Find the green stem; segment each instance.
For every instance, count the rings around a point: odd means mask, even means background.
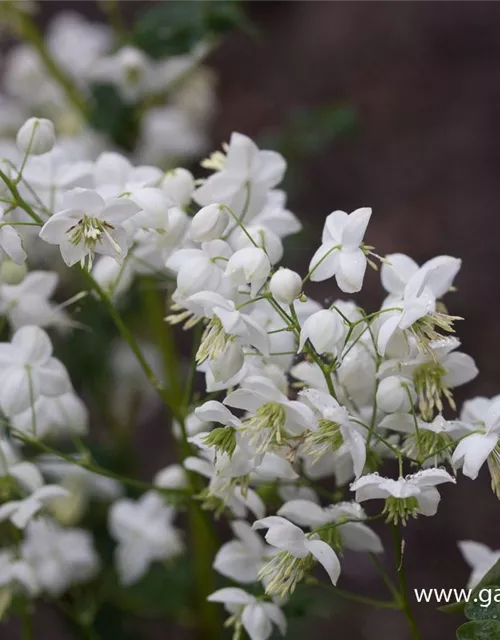
[[[6,185],[10,191],[15,200],[15,204],[29,214],[33,220],[41,225],[43,224],[42,218],[35,213],[33,209],[22,197],[13,181],[0,169],[0,178]]]
[[[181,432],[181,440],[178,446],[177,456],[180,463],[191,454],[191,446],[188,440],[185,419],[189,411],[196,367],[195,355],[201,335],[200,327],[196,328],[191,363],[184,389],[181,380],[178,356],[170,326],[164,322],[165,311],[162,298],[153,279],[148,279],[143,290],[145,304],[158,347],[161,351],[165,375],[171,398],[177,401],[177,419]],[[216,589],[214,572],[212,566],[217,547],[216,540],[208,514],[202,510],[200,503],[196,501],[190,501],[188,505],[188,521],[194,559],[194,579],[198,640],[216,640],[220,633],[219,611],[213,604],[207,601],[207,597]],[[196,474],[189,472],[188,477],[190,495],[196,495],[203,487],[203,481]]]
[[[45,44],[43,36],[38,29],[36,24],[28,13],[23,11],[16,11],[17,25],[20,37],[30,43],[37,52],[51,76],[63,90],[69,102],[80,112],[82,116],[86,117],[88,112],[88,106],[84,97],[71,78],[57,63],[50,54]]]
[[[33,622],[31,613],[29,608],[30,606],[28,600],[25,605],[21,614],[21,636],[22,640],[33,640]]]
[[[406,583],[406,577],[404,565],[404,544],[399,525],[394,525],[393,529],[394,539],[394,550],[396,558],[398,575],[401,609],[406,615],[413,640],[420,640],[421,637],[409,602]]]
[[[380,600],[356,594],[347,591],[325,583],[318,583],[318,586],[327,589],[336,595],[344,599],[379,608],[394,609],[400,609],[399,603],[392,601],[388,601]]]
[[[178,496],[183,495],[187,496],[186,491],[179,489],[164,489],[143,481],[137,480],[120,475],[102,467],[80,459],[68,454],[56,450],[37,439],[30,438],[19,432],[14,430],[13,432],[16,438],[26,444],[35,448],[44,453],[50,454],[86,470],[108,478],[114,479],[128,486],[145,491],[155,490],[167,496],[170,494]]]
[[[180,422],[184,419],[183,412],[179,410],[177,404],[169,391],[156,376],[139,347],[133,335],[123,321],[119,313],[106,293],[87,270],[81,268],[81,271],[90,286],[98,296],[115,324],[122,337],[127,343],[134,354],[149,381],[158,393],[161,398],[168,407],[173,416]]]

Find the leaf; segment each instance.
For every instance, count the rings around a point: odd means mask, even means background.
[[[500,560],[498,560],[482,579],[474,589],[470,598],[477,597],[478,592],[482,589],[493,585],[500,586]],[[462,611],[464,608],[466,603],[463,601],[439,607],[439,610],[446,613],[454,613]]]
[[[220,0],[216,2],[208,2],[204,0],[195,0],[188,2],[184,0],[171,0],[159,4],[144,13],[136,24],[132,38],[135,45],[142,49],[150,56],[156,59],[172,55],[181,55],[189,52],[201,41],[210,37],[221,35],[236,26],[248,29],[248,23],[240,1],[236,0]]]
[[[500,620],[500,589],[496,586],[489,586],[487,587],[482,587],[473,598],[465,606],[465,616],[471,620]]]
[[[457,640],[500,640],[500,622],[493,620],[483,620],[479,621],[475,621],[467,622],[457,629]]]
[[[139,129],[139,121],[136,110],[133,105],[127,104],[123,101],[115,87],[110,84],[95,84],[91,86],[92,98],[92,105],[91,112],[89,116],[89,122],[95,129],[106,134],[118,145],[126,150],[133,150]]]

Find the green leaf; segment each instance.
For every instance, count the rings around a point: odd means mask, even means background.
[[[493,566],[486,574],[475,588],[471,597],[473,598],[478,596],[479,591],[485,587],[494,586],[500,586],[500,559]],[[466,603],[463,601],[439,607],[439,610],[446,613],[454,613],[462,611],[464,608]]]
[[[500,622],[493,620],[483,620],[479,621],[475,621],[467,622],[457,629],[457,640],[500,640]]]
[[[171,55],[181,55],[189,52],[202,40],[214,36],[221,35],[236,26],[248,29],[248,23],[242,8],[242,2],[235,0],[220,0],[216,2],[208,2],[204,0],[195,0],[188,2],[184,0],[171,0],[161,3],[146,11],[136,24],[133,36],[133,43],[155,59]]]
[[[89,120],[90,124],[97,130],[108,135],[116,144],[126,150],[133,150],[139,129],[139,121],[137,111],[134,106],[124,102],[114,86],[109,84],[96,84],[91,86],[92,98],[92,105]]]
[[[487,587],[482,587],[470,601],[465,606],[465,616],[471,620],[500,620],[500,589],[496,586],[489,586]]]

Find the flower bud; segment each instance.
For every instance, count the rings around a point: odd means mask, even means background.
[[[344,337],[345,325],[340,315],[334,310],[321,310],[310,316],[304,323],[301,330],[298,353],[302,350],[307,339],[309,339],[315,350],[319,353],[329,352],[334,353],[339,342]]]
[[[244,362],[244,355],[241,347],[236,342],[232,341],[227,347],[216,359],[209,362],[209,366],[216,382],[220,382],[225,383],[238,373],[243,366]]]
[[[376,397],[378,407],[386,413],[409,412],[415,399],[415,393],[413,385],[410,381],[401,378],[397,376],[390,376],[380,381],[377,391]]]
[[[23,280],[26,275],[28,270],[25,263],[20,265],[15,263],[9,259],[5,259],[0,264],[0,284],[17,285]]]
[[[175,464],[171,464],[157,473],[153,481],[155,486],[167,489],[183,489],[187,487],[187,475],[185,470],[181,465]]]
[[[235,252],[228,261],[224,275],[230,279],[234,285],[251,284],[251,296],[254,297],[266,281],[269,276],[271,267],[269,259],[264,250],[256,247],[248,247]]]
[[[17,146],[21,152],[33,155],[40,155],[50,151],[56,142],[54,124],[50,120],[42,118],[37,118],[33,117],[28,119],[21,127],[17,134],[16,140]]]
[[[302,280],[299,274],[287,268],[280,268],[272,277],[270,281],[270,289],[273,296],[279,301],[290,305],[300,294],[302,289]]]
[[[226,210],[220,204],[211,204],[199,210],[192,219],[190,234],[192,239],[196,242],[206,242],[220,238],[227,227],[229,220],[229,216]]]
[[[160,187],[168,197],[172,199],[176,204],[182,207],[186,206],[190,200],[195,187],[195,181],[193,176],[188,170],[181,168],[175,168],[167,172],[161,182]]]
[[[275,264],[279,262],[283,256],[284,249],[281,239],[271,230],[264,226],[248,226],[245,231],[238,227],[232,232],[230,242],[231,246],[236,250],[257,246],[264,249],[269,258],[271,264]]]

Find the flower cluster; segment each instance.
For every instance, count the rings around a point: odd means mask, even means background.
[[[0,585],[11,598],[19,593],[30,599],[41,593],[57,595],[94,578],[101,566],[89,532],[75,527],[92,498],[111,503],[108,520],[118,578],[125,587],[143,578],[153,562],[175,561],[186,545],[174,521],[177,509],[187,502],[200,516],[228,517],[235,538],[219,547],[212,568],[238,585],[205,594],[211,602],[224,603],[236,639],[245,631],[252,640],[267,640],[275,627],[285,635],[287,622],[283,609],[296,588],[314,581],[311,572],[319,562],[333,588],[341,576],[343,550],[374,554],[383,552],[382,541],[371,527],[372,520],[385,520],[399,535],[413,518],[436,515],[440,501],[439,485],[456,482],[455,469],[474,479],[487,461],[494,491],[500,496],[500,400],[479,398],[466,402],[459,416],[449,419],[455,408],[454,389],[478,375],[473,359],[459,350],[460,344],[454,333],[458,318],[449,314],[442,300],[452,289],[462,262],[456,258],[442,255],[420,266],[407,256],[395,253],[382,258],[363,240],[373,211],[365,206],[350,213],[337,210],[326,217],[322,238],[305,275],[281,266],[284,238],[301,230],[300,222],[286,207],[285,194],[278,189],[287,165],[279,153],[259,149],[248,137],[234,132],[226,145],[202,163],[209,175],[198,181],[183,167],[164,172],[153,166],[137,166],[116,152],[102,153],[95,161],[67,160],[48,121],[28,120],[18,132],[19,160],[4,160],[0,174],[2,198],[0,296],[9,336],[0,346],[0,407],[2,415],[0,519],[10,526],[0,565]],[[53,356],[51,339],[42,327],[81,331],[71,307],[86,291],[59,305],[52,299],[59,280],[55,272],[31,269],[47,254],[61,274],[74,267],[114,320],[131,353],[119,357],[122,403],[132,394],[135,378],[126,358],[134,356],[144,377],[137,385],[149,383],[169,408],[180,452],[179,464],[161,470],[150,484],[120,477],[97,465],[82,441],[88,422],[87,409],[73,389],[66,367]],[[146,275],[168,294],[162,334],[180,326],[196,335],[189,376],[178,386],[183,367],[166,363],[171,378],[163,381],[153,360],[124,324],[119,309],[135,281]],[[367,313],[350,297],[322,304],[306,295],[308,281],[328,281],[349,296],[361,290],[367,266],[379,268],[386,296],[378,310]],[[488,550],[461,543],[476,584],[493,560]],[[143,64],[121,51],[96,69],[108,74],[123,64]],[[132,91],[124,75],[121,87],[127,97],[148,83],[144,77]],[[195,371],[204,381],[200,398],[191,392]],[[53,441],[76,442],[76,451],[52,448]],[[142,495],[124,496],[124,483],[142,490]]]
[[[5,60],[0,98],[0,154],[15,162],[20,156],[14,141],[16,131],[30,115],[50,118],[53,124],[44,119],[31,144],[31,153],[42,153],[46,148],[43,138],[53,136],[53,125],[59,135],[59,144],[64,153],[73,160],[93,159],[112,144],[105,134],[89,120],[89,107],[94,101],[93,91],[95,87],[110,87],[126,108],[141,106],[139,128],[133,144],[136,160],[170,166],[174,160],[195,158],[205,149],[207,141],[207,127],[214,111],[215,99],[213,74],[201,64],[210,48],[201,41],[190,53],[153,60],[146,52],[131,44],[122,44],[110,26],[88,21],[78,13],[63,11],[53,18],[42,40],[30,38],[36,21],[35,8],[23,7],[18,3],[5,3],[2,21],[12,19],[24,41],[11,48]],[[30,133],[25,127],[17,138],[18,146],[25,147],[30,141]]]

